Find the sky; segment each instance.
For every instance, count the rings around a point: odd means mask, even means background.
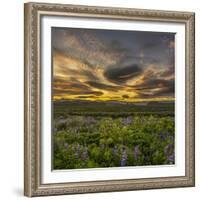
[[[174,101],[175,72],[174,54],[175,50],[174,45],[175,34],[171,33],[150,32],[138,31],[111,30],[89,29],[67,28],[60,28],[52,27],[52,45],[53,77],[52,91],[54,100],[64,99],[77,100],[106,101],[121,101],[132,102],[155,101]]]

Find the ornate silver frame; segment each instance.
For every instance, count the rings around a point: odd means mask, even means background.
[[[24,50],[25,56],[25,85],[24,89],[25,101],[25,114],[24,120],[25,124],[24,131],[24,195],[29,196],[60,195],[63,194],[88,193],[133,190],[145,189],[178,187],[195,186],[195,127],[195,42],[195,18],[194,13],[188,12],[182,12],[150,10],[119,8],[97,7],[82,6],[55,4],[31,3],[27,3],[25,6],[25,46]],[[185,166],[186,172],[184,176],[157,178],[129,179],[119,180],[100,181],[53,184],[41,184],[41,169],[40,171],[41,160],[40,149],[41,151],[40,140],[40,128],[41,124],[40,101],[41,98],[40,93],[40,38],[40,18],[45,15],[55,15],[101,18],[139,20],[180,23],[184,23],[186,28],[186,58],[185,72],[186,76],[186,123],[186,138],[185,151],[186,161]]]

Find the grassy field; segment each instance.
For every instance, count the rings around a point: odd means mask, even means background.
[[[65,116],[70,114],[71,115],[90,115],[97,116],[101,115],[110,116],[139,115],[151,115],[151,114],[163,116],[173,116],[174,114],[174,103],[159,103],[151,102],[146,105],[140,104],[139,105],[135,103],[126,103],[120,102],[122,103],[112,102],[99,102],[79,101],[55,101],[53,105],[54,109],[53,113],[55,118]]]
[[[113,102],[99,102],[77,101],[55,101],[53,105],[54,123],[53,135],[54,153],[53,164],[54,169],[67,169],[90,168],[113,167],[136,166],[153,165],[174,164],[174,135],[175,131],[174,120],[174,103],[159,103],[152,102],[148,104],[140,104]]]

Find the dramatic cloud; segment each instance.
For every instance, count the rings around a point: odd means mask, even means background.
[[[127,95],[122,95],[122,98],[128,99],[130,97]]]
[[[169,77],[174,77],[175,73],[174,75],[175,71],[174,67],[170,67],[162,73],[159,75],[164,78]]]
[[[74,99],[101,100],[132,101],[151,101],[174,100],[174,80],[175,76],[174,59],[174,34],[170,33],[131,31],[107,30],[84,29],[68,28],[52,28],[52,44],[53,66],[53,99]]]
[[[135,86],[135,89],[138,93],[138,97],[141,98],[163,97],[174,97],[174,80],[166,80],[157,79],[153,80],[148,80],[146,81],[142,84],[138,86]]]
[[[80,90],[66,89],[54,88],[54,95],[60,95],[58,94],[65,95],[69,95],[67,94],[74,95],[81,95],[79,94],[83,95],[86,94],[84,95],[89,95],[93,94],[97,96],[99,96],[103,95],[103,92],[99,91],[85,90]]]
[[[88,95],[84,96],[77,96],[77,98],[84,99],[89,99],[87,98],[91,99],[95,99],[97,97],[94,95]]]
[[[104,90],[113,91],[120,91],[118,90],[123,89],[123,87],[110,85],[105,84],[97,82],[89,81],[86,82],[86,83],[91,86],[95,88]]]
[[[149,89],[162,88],[168,87],[172,88],[170,87],[174,86],[174,80],[170,80],[158,79],[150,79],[152,78],[145,80],[144,82],[138,85],[135,85],[134,88],[138,90],[145,90]]]
[[[130,79],[134,78],[139,75],[142,71],[142,69],[137,65],[134,64],[132,65],[121,67],[122,66],[116,67],[118,66],[108,68],[105,72],[104,74],[106,78],[112,82],[117,83],[123,83]]]

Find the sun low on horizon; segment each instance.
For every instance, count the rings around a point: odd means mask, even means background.
[[[174,60],[175,48],[174,46],[175,34],[171,33],[150,32],[138,31],[110,30],[90,29],[68,28],[60,28],[52,27],[52,42],[53,80],[52,84],[53,100],[61,100],[59,99],[74,100],[103,101],[121,101],[130,102],[153,101],[174,101],[175,75],[175,65]]]

